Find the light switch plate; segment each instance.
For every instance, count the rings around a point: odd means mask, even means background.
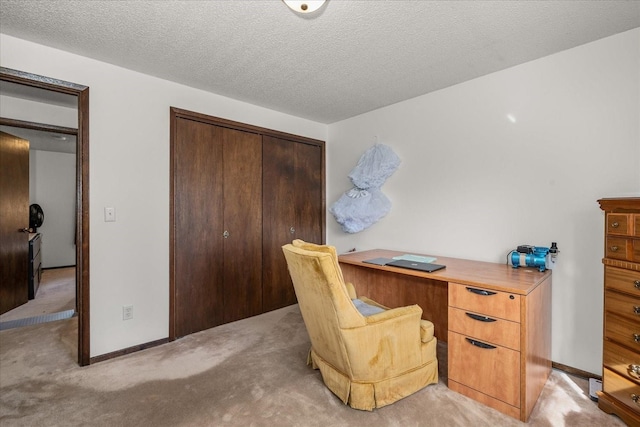
[[[105,207],[104,210],[104,221],[107,222],[114,222],[116,221],[116,217],[115,208],[113,207]]]

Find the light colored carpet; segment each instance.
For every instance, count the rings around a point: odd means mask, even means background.
[[[524,424],[448,389],[443,374],[446,364],[446,344],[439,347],[441,374],[440,382],[386,407],[370,412],[358,411],[346,406],[323,385],[320,374],[306,365],[309,341],[298,307],[293,306],[191,335],[167,344],[81,368],[76,363],[77,318],[0,332],[0,425],[7,426],[274,426],[403,426],[520,426]],[[588,395],[588,382],[554,370],[529,421],[529,426],[624,426],[621,421],[600,411]]]
[[[64,268],[48,269],[43,271],[42,278],[39,289],[35,296],[35,298],[20,306],[0,315],[0,322],[5,322],[51,314],[75,309],[76,288],[75,287],[75,267],[68,267]]]

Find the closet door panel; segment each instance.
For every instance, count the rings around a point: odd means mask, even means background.
[[[229,322],[262,313],[262,138],[259,134],[224,128],[222,132],[224,148],[223,158],[224,182],[224,195],[221,199],[224,213],[224,228],[228,235],[224,240],[224,321]]]
[[[295,176],[294,180],[296,184],[295,200],[296,212],[296,238],[319,244],[323,244],[323,190],[323,151],[321,146],[299,143],[295,147]]]
[[[296,303],[295,294],[284,256],[281,247],[296,238],[296,202],[295,193],[297,185],[295,178],[295,165],[294,148],[297,144],[293,142],[268,136],[264,136],[263,141],[263,288],[263,311],[269,311]]]
[[[222,167],[222,146],[220,138],[220,128],[186,119],[177,119],[174,145],[174,184],[175,248],[174,252],[175,316],[176,338],[221,324],[223,321],[222,312],[216,308],[223,302],[222,288],[218,284],[222,282],[223,274],[223,248],[221,235],[223,230],[223,213],[218,202],[222,197],[223,186]]]

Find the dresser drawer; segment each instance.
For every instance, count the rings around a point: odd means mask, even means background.
[[[612,313],[628,318],[632,321],[637,321],[640,325],[640,298],[636,298],[632,296],[622,294],[612,291],[605,291],[605,310]]]
[[[628,380],[637,382],[640,384],[640,352],[630,350],[614,343],[605,341],[603,356],[603,363],[605,367],[615,372]]]
[[[632,214],[610,213],[607,214],[606,227],[606,234],[627,235],[632,235],[634,222],[633,224],[634,219]]]
[[[510,321],[491,317],[472,312],[451,307],[448,314],[448,320],[449,330],[483,341],[515,350],[520,350],[520,323]]]
[[[640,214],[635,214],[633,215],[634,229],[634,234],[636,237],[640,237]]]
[[[632,260],[633,252],[633,240],[629,238],[616,237],[606,236],[605,257],[607,258],[623,260]]]
[[[449,283],[449,306],[488,316],[519,322],[521,321],[520,314],[520,295],[503,292],[494,291],[477,287],[453,283]]]
[[[520,407],[520,352],[499,346],[490,346],[485,343],[479,342],[463,335],[450,331],[448,335],[448,378],[452,380],[516,407]]]
[[[613,289],[634,295],[640,298],[640,271],[627,270],[619,268],[606,266],[605,269],[605,289]]]
[[[612,396],[635,411],[640,413],[640,385],[628,380],[621,376],[606,368],[603,371],[603,391]]]
[[[637,351],[640,351],[640,322],[617,316],[609,312],[605,312],[605,338],[615,341]]]

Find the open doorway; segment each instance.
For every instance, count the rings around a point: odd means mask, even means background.
[[[8,90],[18,90],[25,99],[32,96],[31,101],[42,102],[38,97],[69,98],[74,99],[77,116],[77,128],[65,128],[5,117],[0,118],[0,125],[18,129],[40,132],[56,132],[66,140],[66,135],[73,135],[75,142],[75,172],[74,189],[75,203],[73,208],[75,233],[74,246],[74,265],[72,273],[75,286],[75,310],[78,315],[78,362],[81,366],[90,364],[89,331],[89,216],[88,189],[89,163],[88,159],[89,87],[6,68],[0,66],[0,83]],[[69,274],[67,269],[62,275]]]
[[[7,306],[19,305],[7,311],[4,305],[0,314],[0,330],[13,329],[30,325],[72,318],[76,313],[76,283],[75,279],[76,247],[76,178],[77,124],[77,96],[62,94],[52,96],[51,92],[40,89],[30,89],[10,82],[0,82],[0,94],[3,106],[3,116],[20,116],[25,106],[29,107],[29,117],[68,124],[74,128],[49,125],[45,123],[19,122],[16,126],[0,125],[0,131],[28,142],[28,177],[25,181],[28,193],[28,208],[26,195],[17,194],[21,177],[10,162],[4,176],[9,179],[7,191],[2,183],[1,210],[8,202],[15,209],[22,202],[25,210],[29,209],[29,235],[17,235],[20,241],[28,239],[27,267],[27,302],[15,301]],[[10,281],[14,278],[17,295],[24,287],[20,273],[3,279]],[[27,225],[26,217],[17,223],[18,229]],[[40,95],[32,99],[24,99],[29,95]]]

